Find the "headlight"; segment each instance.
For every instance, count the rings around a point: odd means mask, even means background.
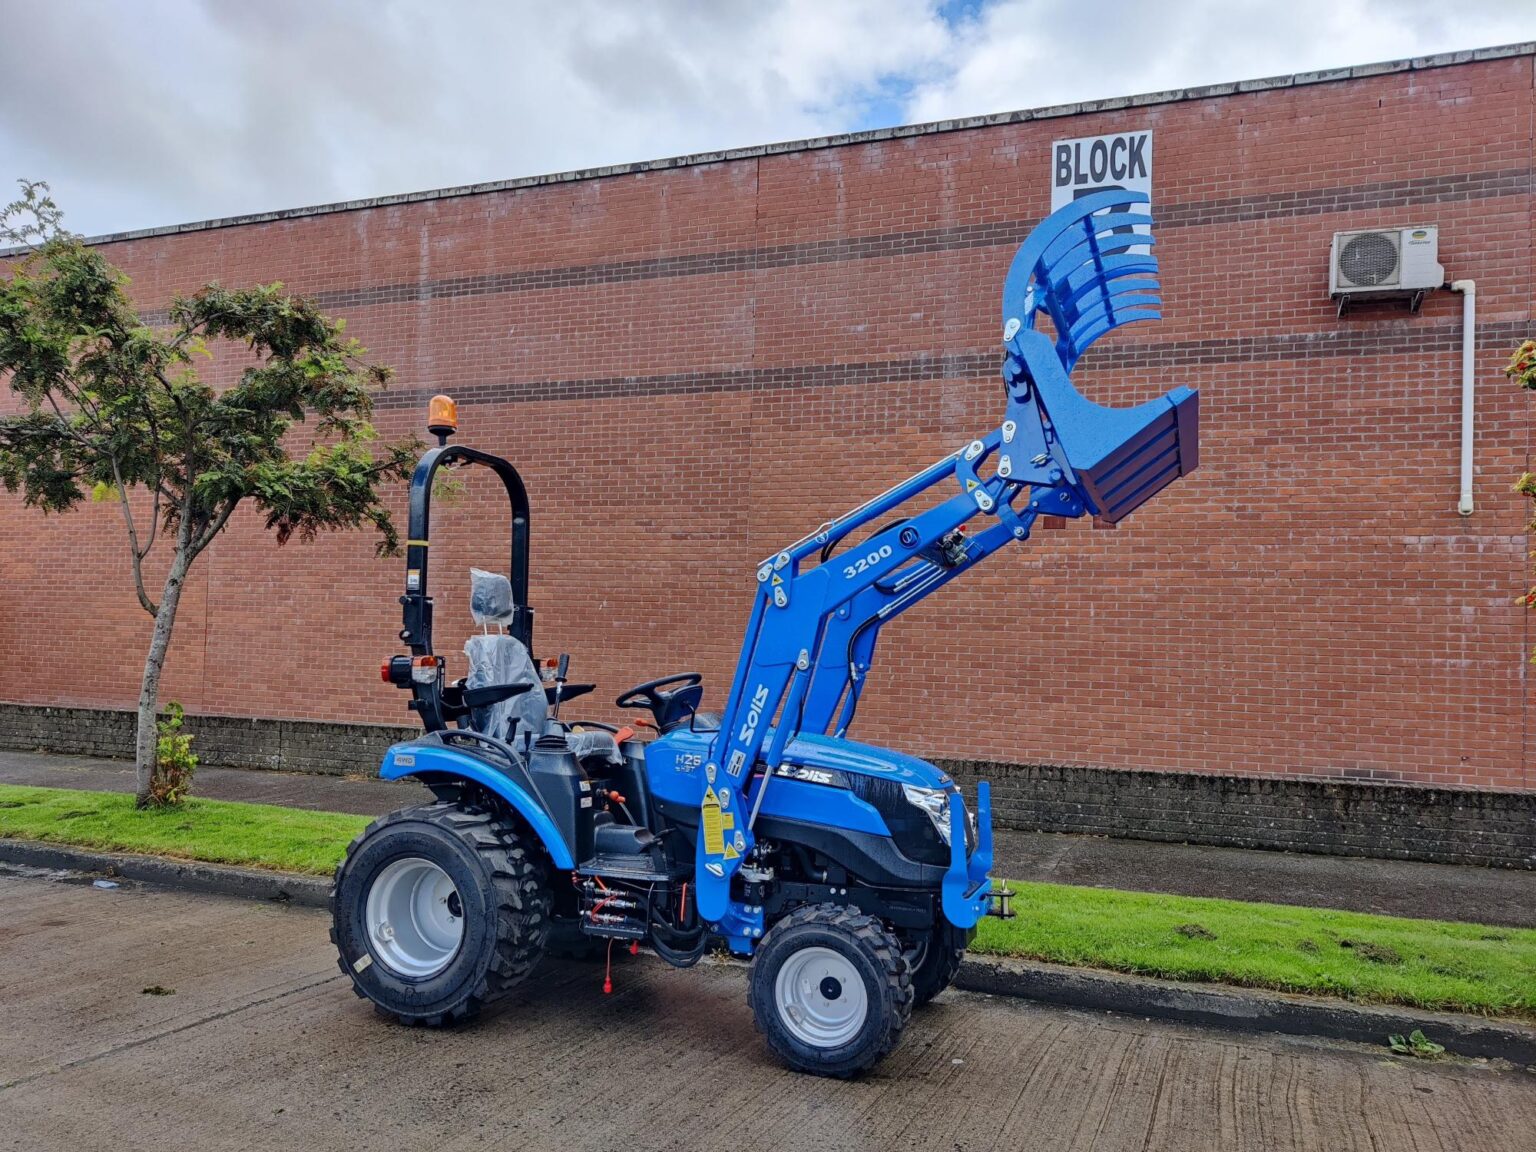
[[[951,839],[949,805],[951,793],[946,789],[932,789],[909,785],[903,785],[903,791],[907,801],[925,812],[928,816],[936,831],[946,845],[950,844]]]

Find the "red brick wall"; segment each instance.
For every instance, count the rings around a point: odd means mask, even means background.
[[[699,667],[718,701],[730,677],[760,557],[984,431],[1002,416],[995,369],[1001,278],[1020,238],[1048,209],[1048,152],[1053,139],[1151,127],[1165,319],[1111,336],[1080,366],[1078,384],[1099,402],[1131,403],[1183,383],[1202,391],[1202,467],[1111,533],[1077,522],[1001,554],[887,631],[855,735],[934,757],[1533,789],[1527,615],[1518,607],[1528,544],[1521,503],[1508,489],[1528,457],[1529,404],[1498,372],[1509,347],[1532,327],[1533,59],[1518,58],[893,139],[123,241],[107,246],[148,310],[212,278],[236,284],[276,279],[322,298],[398,376],[378,414],[387,436],[420,430],[426,396],[441,389],[459,397],[464,441],[510,456],[526,476],[535,510],[533,591],[540,651],[568,650],[606,698],[640,678]],[[377,662],[394,648],[402,564],[375,560],[363,534],[278,548],[247,512],[201,562],[182,605],[166,691],[194,712],[400,722],[403,696],[378,682]],[[0,495],[8,596],[0,617],[8,700],[121,707],[134,700],[149,622],[132,600],[118,510],[106,504],[47,521]],[[1459,298],[1435,293],[1419,316],[1381,309],[1337,319],[1326,294],[1328,241],[1336,229],[1437,222],[1447,275],[1479,282],[1477,515],[1457,516]],[[479,482],[432,526],[440,649],[456,657],[467,625],[465,568],[504,565],[506,520],[490,485]]]

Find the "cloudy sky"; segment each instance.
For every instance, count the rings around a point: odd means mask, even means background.
[[[48,179],[74,230],[91,234],[879,127],[1536,39],[1534,0],[783,0],[135,0],[6,0],[0,11],[0,179]]]

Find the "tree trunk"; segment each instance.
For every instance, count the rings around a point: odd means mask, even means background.
[[[143,809],[149,802],[152,777],[157,761],[158,719],[158,701],[160,681],[180,598],[191,561],[185,541],[179,538],[178,545],[161,597],[142,679],[138,710],[136,750],[137,806]]]

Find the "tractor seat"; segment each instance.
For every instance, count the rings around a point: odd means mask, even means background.
[[[464,681],[466,689],[507,684],[531,684],[531,690],[518,696],[470,711],[470,724],[475,730],[511,743],[521,734],[530,733],[536,737],[544,733],[548,717],[548,703],[537,669],[525,646],[510,634],[486,634],[470,636],[464,647],[470,670]],[[613,735],[602,731],[567,733],[567,744],[579,760],[597,759],[616,766],[624,761]]]
[[[547,707],[541,679],[525,646],[513,636],[497,632],[469,636],[464,648],[469,670],[463,682],[465,689],[481,688],[496,685],[527,684],[529,690],[515,697],[470,710],[469,725],[478,732],[510,742],[515,732],[523,731],[542,734],[547,713]]]
[[[480,733],[512,743],[519,735],[543,736],[547,725],[550,702],[544,684],[526,646],[514,636],[499,632],[485,632],[468,637],[464,650],[470,669],[462,684],[467,689],[516,684],[529,686],[529,690],[512,698],[470,710],[470,726]],[[517,618],[510,584],[506,576],[471,568],[471,617],[481,627],[509,625]],[[567,733],[567,744],[580,761],[599,758],[615,766],[624,763],[613,736],[605,732]],[[582,692],[589,691],[591,686],[582,686]]]

